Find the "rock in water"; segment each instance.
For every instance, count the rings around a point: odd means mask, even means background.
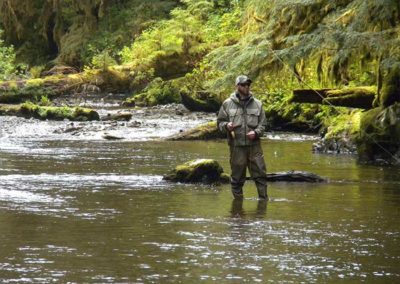
[[[106,133],[105,132],[102,136],[102,138],[106,139],[107,140],[121,140],[125,138],[117,136],[116,136]]]
[[[185,163],[176,167],[171,174],[164,176],[164,180],[167,180],[175,182],[190,183],[204,183],[209,184],[225,182],[227,181],[226,173],[225,175],[222,168],[217,161],[210,159],[197,159]]]

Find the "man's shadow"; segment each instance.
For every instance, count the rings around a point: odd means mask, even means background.
[[[246,212],[243,208],[243,199],[234,199],[232,202],[231,209],[230,214],[231,212],[231,217],[236,218],[243,218],[250,217],[263,218],[266,216],[267,206],[268,201],[259,199],[257,203],[256,211],[254,212]]]

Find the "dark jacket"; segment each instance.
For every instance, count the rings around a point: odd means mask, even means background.
[[[226,125],[230,122],[232,122],[234,127],[234,138],[228,132],[228,141],[231,146],[250,146],[259,143],[259,138],[264,134],[266,119],[265,112],[260,101],[252,96],[251,94],[248,100],[241,101],[236,93],[233,93],[228,99],[224,101],[219,111],[217,122],[220,131],[227,133]],[[250,130],[254,130],[256,134],[256,140],[250,140],[245,136]]]

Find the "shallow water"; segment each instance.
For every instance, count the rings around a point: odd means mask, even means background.
[[[312,137],[275,134],[262,141],[269,172],[304,169],[331,179],[327,184],[269,183],[270,203],[256,201],[256,189],[249,181],[244,190],[246,199],[242,202],[232,202],[229,186],[176,185],[163,181],[162,176],[177,164],[196,158],[215,158],[229,172],[227,147],[224,141],[202,142],[170,142],[148,140],[157,136],[146,137],[122,124],[115,131],[126,133],[126,141],[104,141],[96,134],[72,136],[54,133],[64,122],[36,122],[0,117],[1,128],[0,137],[0,279],[2,283],[27,282],[93,282],[166,283],[171,282],[194,283],[241,283],[274,282],[281,283],[360,282],[397,282],[400,278],[400,180],[399,169],[357,165],[354,157],[311,154]],[[177,130],[187,118],[175,117],[164,123],[156,122],[167,134]],[[196,123],[211,118],[202,116]]]

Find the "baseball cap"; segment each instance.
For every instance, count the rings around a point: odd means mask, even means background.
[[[246,76],[244,75],[240,75],[236,78],[235,85],[244,84],[246,83],[251,84],[252,82],[253,81]]]

